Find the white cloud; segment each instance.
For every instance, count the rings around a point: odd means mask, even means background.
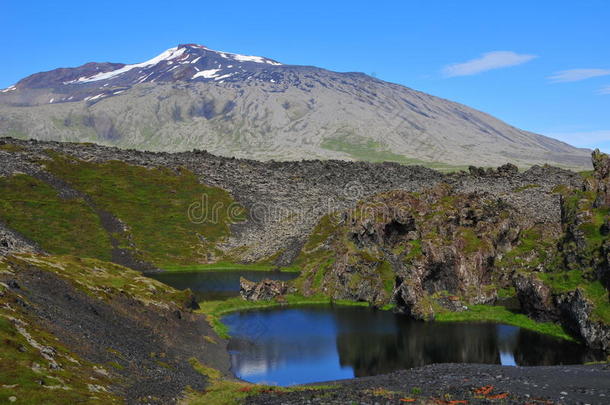
[[[527,62],[537,57],[536,55],[518,54],[511,51],[494,51],[483,54],[481,57],[462,63],[457,63],[449,65],[443,68],[443,72],[444,76],[449,77],[472,75],[495,69],[519,65]]]
[[[598,94],[606,95],[610,95],[610,85],[608,86],[602,87],[602,88],[598,90]]]
[[[593,148],[598,147],[605,150],[604,146],[610,143],[610,130],[599,130],[595,131],[569,132],[548,133],[545,135],[557,139],[578,147]]]
[[[602,76],[610,75],[610,69],[571,69],[557,72],[552,75],[548,79],[555,83],[562,82],[572,82],[579,81]]]

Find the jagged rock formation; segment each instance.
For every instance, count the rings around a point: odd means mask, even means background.
[[[382,194],[364,201],[339,218],[329,218],[330,228],[325,235],[317,239],[320,243],[306,245],[300,260],[307,266],[323,261],[329,264],[320,278],[316,277],[318,269],[315,265],[302,281],[301,288],[305,292],[323,290],[335,298],[367,301],[379,306],[395,303],[399,309],[416,318],[425,319],[433,318],[438,306],[453,310],[463,309],[464,305],[486,303],[495,300],[496,290],[489,287],[499,281],[494,266],[495,258],[504,254],[518,244],[521,230],[528,227],[529,218],[521,218],[513,207],[489,194],[471,193],[456,193],[449,185],[441,185],[435,188],[416,193],[397,191]]]
[[[284,282],[276,280],[272,280],[266,279],[258,283],[249,281],[241,276],[240,281],[240,295],[245,299],[251,301],[270,300],[286,294],[288,290],[287,284]]]
[[[425,164],[439,167],[476,165],[495,166],[511,161],[523,167],[546,163],[572,167],[589,167],[588,152],[550,138],[517,129],[480,111],[395,84],[385,82],[360,73],[338,73],[314,67],[285,65],[267,58],[231,54],[192,44],[186,44],[170,49],[146,62],[129,65],[113,63],[90,63],[74,68],[65,68],[34,74],[0,92],[0,134],[26,138],[96,143],[157,151],[182,151],[204,148],[217,155],[265,160],[298,160],[306,158],[382,161]]]

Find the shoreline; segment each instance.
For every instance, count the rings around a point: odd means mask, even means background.
[[[394,310],[395,306],[389,305],[380,308],[376,308],[365,302],[361,302],[345,300],[333,300],[327,297],[318,296],[308,297],[293,295],[287,295],[283,301],[247,301],[240,297],[230,298],[226,300],[214,301],[199,301],[200,309],[195,312],[204,314],[215,330],[220,336],[226,339],[230,338],[227,327],[220,318],[230,313],[253,310],[314,305],[322,305],[354,306],[384,311]],[[525,315],[513,312],[501,306],[476,305],[466,311],[453,313],[451,312],[439,314],[436,319],[421,322],[442,322],[485,323],[502,324],[521,328],[557,338],[582,344],[571,336],[559,324],[536,322]]]

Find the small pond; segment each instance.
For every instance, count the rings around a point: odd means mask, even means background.
[[[221,270],[219,271],[194,271],[151,273],[146,275],[180,290],[190,288],[198,301],[207,300],[218,300],[225,299],[239,295],[240,284],[239,281],[241,276],[251,281],[260,281],[266,278],[285,281],[295,279],[299,274],[295,272],[263,271],[245,271]]]
[[[288,307],[232,313],[222,318],[232,336],[229,343],[233,372],[239,377],[250,382],[287,385],[325,381],[373,375],[434,363],[480,363],[524,366],[574,364],[604,359],[602,354],[588,350],[583,346],[512,326],[483,323],[447,323],[414,321],[405,316],[361,307],[320,306]]]

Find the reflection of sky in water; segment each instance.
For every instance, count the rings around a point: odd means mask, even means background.
[[[462,362],[530,366],[535,365],[572,364],[595,360],[595,356],[580,346],[512,326],[477,323],[442,323],[414,321],[405,316],[364,308],[311,306],[307,307],[260,310],[231,314],[223,318],[233,336],[229,343],[233,372],[239,377],[248,381],[285,385],[308,383],[379,374],[433,363]]]
[[[232,337],[229,347],[232,353],[232,370],[237,376],[246,380],[281,385],[289,385],[307,382],[355,377],[352,367],[341,367],[336,344],[336,322],[331,311],[306,312],[300,309],[286,309],[281,311],[263,311],[238,313],[226,316],[223,321],[229,326]]]
[[[517,365],[515,360],[514,351],[518,343],[518,338],[520,329],[518,327],[506,325],[496,325],[496,327],[498,338],[498,345],[500,352],[500,365],[515,366]]]

